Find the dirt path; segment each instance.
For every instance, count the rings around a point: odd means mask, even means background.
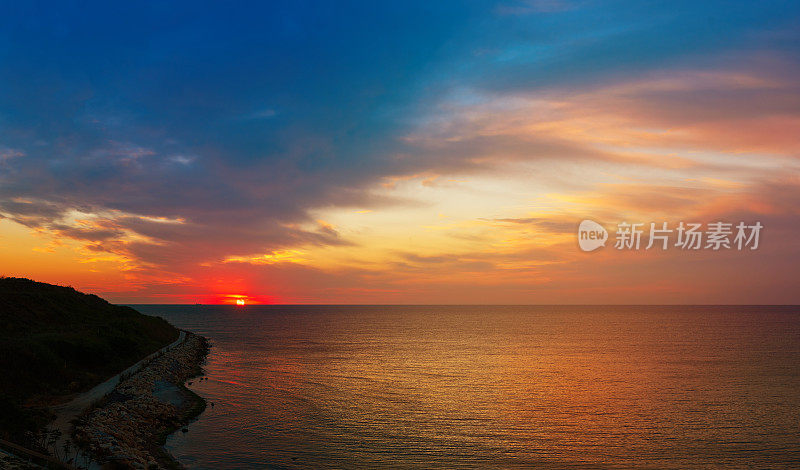
[[[55,407],[51,410],[56,414],[56,418],[52,421],[48,427],[51,430],[59,430],[61,434],[56,444],[56,448],[60,454],[63,454],[63,447],[69,438],[73,420],[79,417],[90,405],[108,394],[119,384],[121,375],[133,372],[140,368],[143,364],[157,355],[174,347],[184,341],[186,337],[186,333],[181,330],[178,339],[169,345],[149,355],[126,369],[86,392],[79,395],[67,403]],[[74,449],[74,444],[70,444]]]

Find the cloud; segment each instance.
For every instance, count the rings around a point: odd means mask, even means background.
[[[253,112],[252,114],[248,115],[248,119],[269,119],[274,117],[278,114],[274,109],[266,108],[261,110]]]
[[[0,215],[55,239],[71,240],[95,257],[105,251],[123,261],[131,287],[162,299],[167,278],[184,287],[211,282],[215,270],[228,280],[245,277],[282,286],[284,298],[301,299],[300,289],[319,281],[318,296],[344,299],[348,292],[401,297],[411,284],[417,299],[446,284],[453,295],[462,287],[507,284],[515,293],[529,295],[531,288],[557,282],[575,260],[559,253],[567,248],[572,218],[586,212],[608,218],[630,214],[694,215],[730,211],[737,204],[754,214],[790,213],[797,187],[780,176],[797,171],[800,94],[790,8],[683,4],[615,7],[584,2],[530,1],[494,5],[431,3],[385,4],[378,8],[264,4],[240,9],[135,9],[100,4],[81,12],[55,6],[44,15],[31,5],[0,19],[9,40],[0,81]],[[328,211],[366,211],[359,221],[328,219]],[[380,232],[387,221],[403,226],[385,240],[362,235]],[[451,226],[428,224],[428,210],[448,214]],[[496,201],[503,191],[521,193],[512,208]],[[469,217],[447,211],[469,195]],[[542,198],[559,207],[528,210]],[[394,245],[416,235],[411,249]],[[178,10],[187,21],[177,24],[170,15]],[[770,220],[791,227],[789,216]]]
[[[198,158],[194,156],[180,155],[174,155],[168,158],[169,161],[177,164],[184,165],[190,165]]]
[[[25,155],[25,153],[19,150],[7,148],[0,148],[0,163],[3,163],[8,160],[15,158],[21,157]]]
[[[525,15],[537,13],[552,13],[568,11],[578,7],[579,2],[562,0],[526,0],[505,4],[499,5],[496,10],[500,15]]]
[[[550,218],[542,217],[524,217],[520,218],[502,218],[490,219],[487,221],[508,224],[529,225],[541,230],[551,233],[563,234],[566,233],[573,234],[576,228],[575,222],[572,220],[554,220],[551,216]]]

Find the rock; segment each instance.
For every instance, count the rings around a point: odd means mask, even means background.
[[[161,466],[154,452],[158,447],[157,442],[159,434],[176,429],[186,422],[186,412],[193,407],[182,394],[180,406],[162,401],[154,393],[157,382],[177,385],[183,383],[196,372],[207,350],[203,339],[190,333],[184,342],[153,360],[130,376],[123,384],[119,384],[115,390],[115,399],[88,413],[83,421],[75,427],[75,434],[87,442],[88,448],[101,464],[111,461],[135,468],[157,468]],[[189,430],[184,427],[180,430],[185,433]]]

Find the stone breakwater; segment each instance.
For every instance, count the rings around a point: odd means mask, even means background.
[[[130,376],[121,381],[111,393],[90,409],[75,424],[73,439],[80,446],[100,465],[112,464],[116,468],[154,469],[159,468],[181,468],[162,447],[167,435],[181,427],[205,409],[205,401],[182,385],[185,381],[202,373],[201,366],[208,351],[207,341],[200,336],[188,334],[184,342],[154,359]]]

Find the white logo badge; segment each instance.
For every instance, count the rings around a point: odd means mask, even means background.
[[[582,251],[589,252],[606,245],[605,244],[608,238],[608,233],[605,228],[596,222],[589,220],[583,220],[580,224],[578,230],[578,240],[579,246]]]

